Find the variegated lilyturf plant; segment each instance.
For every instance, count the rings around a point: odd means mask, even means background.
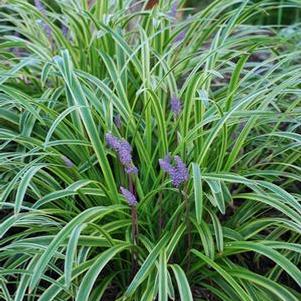
[[[216,0],[199,10],[191,9],[186,1],[154,1],[154,6],[142,1],[133,8],[133,0],[44,0],[38,1],[16,0],[1,0],[0,5],[0,290],[0,300],[13,301],[84,301],[117,300],[149,301],[153,300],[292,301],[301,300],[300,242],[301,220],[300,170],[301,74],[300,14],[301,4],[299,0]]]

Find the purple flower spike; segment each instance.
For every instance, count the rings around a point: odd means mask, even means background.
[[[69,28],[63,23],[62,22],[61,29],[62,33],[64,37],[67,37],[69,30]]]
[[[175,37],[174,42],[174,43],[178,43],[182,42],[185,38],[186,34],[186,31],[184,30],[182,31]]]
[[[40,12],[44,14],[45,13],[45,9],[44,6],[40,0],[34,0],[34,3],[36,7]]]
[[[106,142],[109,147],[116,151],[118,150],[119,146],[119,139],[111,134],[109,133],[108,132],[105,136]]]
[[[176,18],[177,13],[178,1],[179,0],[175,0],[172,5],[169,15],[170,17],[175,18]]]
[[[51,27],[47,24],[45,22],[44,26],[44,30],[48,39],[51,39],[52,37],[52,31]]]
[[[63,155],[61,157],[65,164],[67,168],[72,168],[74,167],[74,163],[67,157]]]
[[[159,164],[162,170],[163,170],[168,173],[172,172],[173,166],[172,168],[171,161],[171,157],[168,155],[163,158],[165,159],[159,159]]]
[[[175,114],[173,115],[178,116],[181,112],[182,108],[182,104],[180,100],[180,99],[175,96],[173,96],[170,101],[170,105],[171,111]]]
[[[132,149],[131,145],[124,139],[120,139],[116,137],[109,133],[107,133],[105,137],[107,145],[115,151],[118,155],[118,157],[120,161],[124,167],[127,174],[137,174],[138,172],[138,168],[133,165],[132,160],[132,154],[131,156]]]
[[[173,158],[174,163],[172,166],[171,162],[171,158],[167,155],[164,159],[160,159],[159,162],[160,166],[164,171],[168,173],[172,180],[172,182],[173,186],[178,188],[181,184],[185,182],[189,179],[189,175],[188,170],[186,166],[178,155]]]
[[[119,147],[117,151],[119,156],[119,158],[122,164],[126,166],[130,165],[132,160],[131,152],[132,150],[131,145],[125,140],[123,139],[119,141]]]
[[[114,122],[117,128],[120,129],[122,125],[122,122],[120,114],[118,114],[114,116]]]
[[[133,193],[132,193],[128,190],[125,188],[121,186],[120,189],[122,194],[130,206],[135,206],[137,205],[137,201],[136,198]]]
[[[178,155],[174,157],[175,165],[175,171],[172,176],[173,185],[178,188],[181,184],[181,183],[185,182],[189,179],[189,175],[188,170],[186,166]]]
[[[133,166],[125,166],[125,172],[128,174],[138,174],[138,168],[136,166],[132,165]]]

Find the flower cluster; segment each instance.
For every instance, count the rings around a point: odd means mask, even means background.
[[[169,11],[169,16],[173,18],[176,18],[178,5],[178,0],[175,0],[172,5],[171,8],[170,13]]]
[[[172,183],[174,187],[178,187],[183,183],[187,181],[189,177],[188,169],[179,156],[176,156],[173,158],[174,164],[172,164],[172,159],[168,154],[164,159],[160,159],[159,162],[161,169],[168,173],[172,180]]]
[[[45,14],[46,11],[41,1],[39,0],[34,0],[34,3],[37,9],[43,14]]]
[[[173,115],[178,116],[181,112],[182,108],[182,104],[179,98],[175,96],[172,96],[170,101],[170,105],[171,111],[175,114]]]
[[[120,161],[124,167],[125,168],[125,172],[129,174],[137,174],[138,170],[136,166],[132,163],[132,154],[131,156],[132,149],[131,145],[124,139],[120,139],[116,137],[109,133],[107,133],[105,139],[106,137],[106,141],[107,145],[117,153]]]
[[[135,195],[127,189],[121,186],[120,189],[122,194],[130,206],[135,206],[137,205],[137,201]]]
[[[184,30],[183,30],[175,37],[174,42],[176,44],[181,42],[185,39],[186,35],[186,31]]]

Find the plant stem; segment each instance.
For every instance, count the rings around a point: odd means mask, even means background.
[[[132,230],[132,238],[134,246],[137,246],[138,240],[138,219],[137,210],[136,206],[132,206],[131,208],[131,212]],[[138,264],[138,259],[136,250],[134,249],[132,260],[132,271],[131,273],[133,278],[137,270]],[[135,189],[133,181],[131,175],[129,175],[129,189],[134,195],[135,193]]]

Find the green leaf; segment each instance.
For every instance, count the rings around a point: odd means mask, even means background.
[[[194,193],[195,205],[196,219],[199,224],[200,224],[202,220],[203,204],[203,196],[202,183],[200,167],[195,163],[192,164],[193,180]]]
[[[162,249],[161,253],[160,251],[159,264],[158,272],[159,276],[159,296],[158,300],[161,301],[167,301],[168,299],[168,282],[167,269],[166,250],[164,249]]]
[[[122,206],[113,205],[115,206],[102,207],[102,206],[98,207],[90,208],[81,213],[65,226],[59,232],[53,240],[49,245],[47,249],[42,255],[34,268],[32,278],[30,284],[30,288],[31,290],[36,286],[49,262],[56,251],[61,244],[69,235],[75,227],[87,221],[90,221],[96,218],[101,218],[103,215],[125,208]]]
[[[178,288],[180,295],[180,300],[183,301],[193,301],[193,298],[191,290],[185,274],[181,267],[180,266],[176,264],[169,265],[172,269],[174,273],[178,287]]]
[[[231,275],[226,272],[223,268],[208,257],[204,255],[200,252],[196,250],[192,250],[193,254],[194,254],[207,264],[209,265],[221,275],[233,288],[236,292],[238,296],[244,300],[248,301],[252,301],[251,297],[244,291],[241,287],[234,279]]]
[[[166,245],[169,237],[165,234],[158,243],[149,254],[145,260],[137,273],[125,292],[124,297],[127,298],[134,294],[135,291],[138,287],[145,279],[149,274],[152,269],[154,269],[155,265],[154,265],[156,260],[160,253],[160,252]]]
[[[111,198],[117,202],[118,198],[118,193],[112,172],[108,161],[106,155],[103,144],[100,139],[99,134],[91,113],[88,102],[86,98],[82,88],[77,78],[72,70],[71,61],[68,53],[66,50],[62,52],[62,57],[56,57],[55,62],[63,77],[66,83],[69,92],[72,96],[75,103],[78,107],[80,114],[90,139],[92,145],[98,159],[98,161],[102,169],[105,180],[111,194]]]
[[[235,269],[229,269],[227,270],[229,274],[239,279],[244,279],[259,285],[259,286],[263,287],[284,301],[298,301],[298,300],[289,290],[284,287],[284,285],[280,285],[274,281],[268,278],[258,274],[256,274],[252,272],[242,268],[237,269],[233,268]]]
[[[22,204],[24,198],[28,187],[32,179],[38,171],[48,165],[42,164],[41,164],[37,166],[33,166],[25,172],[19,184],[19,185],[16,196],[15,202],[15,206],[14,210],[15,214],[18,214],[20,211]]]
[[[73,263],[74,263],[77,245],[80,234],[82,230],[85,226],[85,224],[81,224],[77,226],[76,226],[71,233],[67,247],[66,252],[66,257],[64,265],[65,277],[65,283],[67,288],[69,288],[71,281],[73,267]]]
[[[212,221],[214,230],[216,243],[217,249],[219,252],[223,252],[224,247],[224,243],[223,230],[220,222],[218,218],[215,213],[212,212],[212,210],[208,210],[210,216]]]
[[[225,250],[230,250],[235,252],[248,251],[253,251],[261,254],[269,258],[279,265],[285,271],[301,286],[301,272],[296,265],[295,265],[288,259],[280,253],[276,251],[272,248],[258,243],[243,241],[239,241],[235,242],[229,243],[225,246]]]
[[[92,288],[96,281],[97,277],[102,270],[109,261],[118,253],[124,250],[130,246],[129,244],[124,244],[122,245],[116,245],[105,251],[100,255],[98,257],[93,264],[89,269],[82,280],[75,300],[78,301],[85,301],[89,300],[89,296],[91,292]]]
[[[215,203],[218,208],[222,214],[225,214],[225,203],[224,198],[220,181],[218,181],[206,180],[206,181],[210,187],[211,191],[215,201]]]

